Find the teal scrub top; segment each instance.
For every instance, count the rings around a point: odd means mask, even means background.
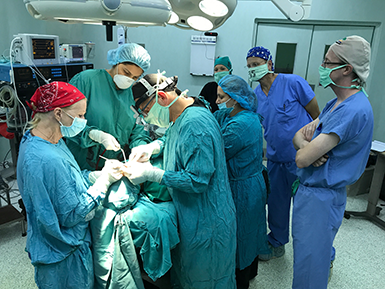
[[[29,253],[33,265],[50,264],[62,261],[86,241],[90,242],[89,220],[92,216],[92,210],[103,200],[105,193],[94,190],[89,190],[88,176],[89,172],[81,170],[62,139],[57,144],[53,144],[36,136],[27,131],[21,140],[17,168],[17,181],[27,214],[28,226],[26,249]]]
[[[105,151],[104,146],[91,140],[87,135],[92,128],[96,128],[114,136],[128,155],[131,148],[139,145],[148,143],[152,141],[148,134],[141,125],[137,125],[133,116],[133,112],[129,107],[135,104],[131,88],[123,90],[117,89],[113,79],[107,71],[102,69],[96,70],[86,70],[76,75],[71,79],[70,83],[79,89],[87,98],[87,110],[85,117],[87,120],[87,128],[80,134],[72,138],[67,138],[67,144],[79,165],[83,169],[93,170],[100,169],[104,166],[104,160],[98,156],[101,155],[110,159],[123,159],[121,150],[116,152],[111,150]]]
[[[246,110],[239,112],[235,116],[230,117],[231,108],[216,111],[214,115],[220,125],[224,141],[227,167],[232,193],[236,208],[237,224],[237,244],[236,267],[242,270],[250,265],[259,254],[265,254],[269,253],[267,237],[266,212],[267,191],[262,172],[264,168],[262,161],[263,148],[262,129],[259,115],[253,112]]]
[[[184,289],[197,288],[232,289],[236,288],[235,279],[236,223],[234,202],[232,198],[227,173],[223,141],[219,126],[212,114],[206,107],[190,106],[183,111],[174,124],[169,127],[163,139],[164,143],[163,159],[165,172],[160,185],[167,185],[177,213],[180,238],[180,244],[174,249],[173,268],[175,275],[174,284]]]

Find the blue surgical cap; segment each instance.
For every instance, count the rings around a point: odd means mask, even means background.
[[[215,60],[214,67],[219,64],[223,65],[224,66],[225,66],[230,72],[232,68],[232,64],[228,56],[223,56],[225,57],[220,57],[216,59]]]
[[[218,84],[226,94],[228,94],[231,98],[235,100],[245,109],[255,112],[257,111],[258,104],[257,97],[253,90],[245,80],[240,77],[236,75],[227,75],[220,80]]]
[[[123,45],[122,45],[116,49],[109,50],[107,56],[108,63],[111,65],[115,65],[120,63],[129,62],[135,64],[141,68],[144,74],[149,68],[151,58],[146,49],[139,45],[135,43],[128,43]]]
[[[259,46],[252,48],[248,51],[246,59],[250,57],[258,57],[263,59],[267,61],[271,60],[272,61],[272,56],[270,51],[268,50],[270,49],[265,48],[262,46]],[[274,67],[273,62],[272,63],[272,69],[274,72]]]

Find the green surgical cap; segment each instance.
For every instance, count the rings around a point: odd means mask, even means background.
[[[215,60],[215,62],[214,67],[219,64],[223,65],[229,69],[227,70],[231,70],[232,69],[232,65],[230,60],[228,56],[223,56],[225,57],[220,57]]]

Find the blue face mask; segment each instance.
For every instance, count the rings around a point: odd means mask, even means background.
[[[227,104],[226,106],[227,102],[232,98],[229,98],[228,100],[222,103],[217,104],[217,105],[220,110],[225,109],[227,108]]]
[[[61,133],[63,137],[73,137],[80,133],[82,131],[83,131],[86,126],[87,121],[86,119],[82,119],[75,117],[75,118],[70,115],[63,110],[61,111],[65,112],[70,118],[74,119],[71,126],[64,126],[59,120]]]

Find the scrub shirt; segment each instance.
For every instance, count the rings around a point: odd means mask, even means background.
[[[123,90],[118,90],[110,74],[105,70],[99,70],[86,70],[76,75],[71,79],[70,83],[79,89],[87,97],[87,111],[85,115],[88,127],[80,134],[72,138],[68,138],[67,144],[79,165],[83,169],[95,170],[97,166],[100,170],[104,165],[104,159],[98,157],[101,155],[110,159],[122,159],[122,152],[120,151],[105,150],[104,146],[91,140],[87,135],[92,128],[96,128],[114,136],[120,144],[122,148],[132,148],[139,145],[151,142],[151,138],[141,125],[137,125],[133,116],[133,112],[129,107],[135,104],[133,97],[131,88]]]
[[[335,251],[332,246],[334,238],[342,222],[346,203],[346,186],[351,184],[358,180],[366,166],[371,146],[373,130],[373,114],[371,106],[367,98],[363,92],[358,92],[345,100],[332,111],[337,99],[329,101],[319,117],[320,121],[313,138],[322,133],[326,134],[335,133],[341,138],[337,146],[327,153],[329,157],[326,163],[317,168],[310,166],[297,171],[300,181],[300,185],[294,198],[293,211],[293,219],[294,271],[293,288],[326,288],[328,279],[330,263],[335,257]]]
[[[262,128],[259,117],[256,113],[247,110],[243,110],[232,117],[228,116],[233,109],[229,108],[216,111],[214,115],[220,125],[224,141],[225,147],[226,160],[231,189],[236,208],[237,224],[237,257],[236,267],[242,270],[250,265],[259,254],[265,254],[269,253],[267,238],[266,215],[265,205],[266,205],[267,194],[265,182],[262,173],[263,169],[262,160],[263,146],[262,135]]]
[[[289,228],[291,197],[291,186],[296,178],[296,170],[295,157],[296,151],[292,143],[292,139],[297,131],[305,125],[312,121],[311,117],[307,112],[305,107],[314,97],[314,93],[307,82],[299,76],[291,74],[278,74],[275,79],[269,91],[268,96],[263,92],[260,85],[254,90],[258,99],[258,107],[257,111],[262,117],[262,124],[264,128],[264,136],[267,143],[266,156],[268,160],[267,167],[269,174],[271,189],[268,200],[268,224],[270,229],[269,240],[273,247],[279,247],[289,242]]]
[[[193,105],[186,108],[173,124],[166,130],[164,152],[164,174],[160,185],[167,185],[177,212],[180,238],[180,243],[173,251],[173,267],[171,272],[177,288],[189,289],[193,288],[232,289],[236,288],[235,279],[236,226],[235,209],[228,180],[223,141],[219,126],[212,114],[206,107]]]
[[[88,172],[82,172],[62,138],[56,145],[33,135],[27,130],[21,141],[17,167],[18,185],[27,213],[28,228],[26,249],[35,268],[35,279],[39,288],[93,288],[93,274],[92,255],[90,249],[91,236],[88,226],[91,212],[99,203],[105,194],[94,190],[87,191],[89,186],[88,179]]]
[[[262,124],[265,130],[264,135],[267,145],[267,158],[272,161],[284,163],[294,161],[296,152],[292,144],[292,140],[296,132],[301,128],[313,120],[304,108],[314,97],[315,95],[308,83],[302,77],[292,74],[278,74],[273,83],[269,91],[268,96],[263,92],[260,85],[254,90],[258,99],[258,107],[257,111],[262,117]]]

